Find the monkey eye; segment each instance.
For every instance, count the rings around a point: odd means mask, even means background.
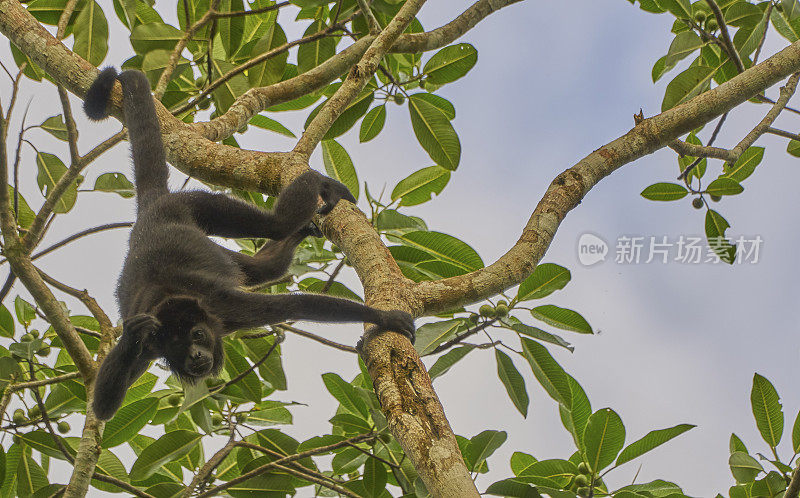
[[[205,331],[201,328],[197,328],[193,330],[192,331],[192,339],[195,341],[202,341],[205,337]]]

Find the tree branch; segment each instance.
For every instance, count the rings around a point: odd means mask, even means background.
[[[669,144],[676,138],[728,111],[770,87],[800,69],[800,42],[796,42],[766,60],[713,89],[700,95],[681,105],[643,121],[625,135],[601,147],[555,178],[532,214],[518,242],[494,263],[482,269],[463,275],[436,281],[421,282],[415,286],[415,294],[424,314],[433,314],[483,300],[522,282],[534,269],[550,244],[559,225],[568,212],[576,206],[588,191],[602,179],[622,166]]]

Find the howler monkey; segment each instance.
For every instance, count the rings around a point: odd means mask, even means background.
[[[307,235],[320,234],[311,220],[316,211],[326,215],[341,199],[356,201],[343,184],[311,170],[301,175],[281,192],[272,211],[265,211],[227,196],[201,191],[169,192],[167,182],[168,173],[158,121],[147,78],[139,71],[116,72],[114,68],[105,68],[86,94],[84,110],[91,119],[98,120],[108,117],[107,106],[115,81],[122,83],[124,118],[133,155],[137,201],[137,220],[130,235],[129,250],[116,288],[124,330],[118,343],[106,357],[96,378],[93,410],[100,419],[109,419],[118,410],[130,385],[145,372],[151,361],[160,357],[180,379],[190,384],[218,372],[223,363],[222,337],[238,329],[261,326],[289,320],[306,320],[330,322],[369,322],[415,339],[413,318],[405,312],[379,310],[350,300],[311,294],[270,295],[244,291],[240,287],[270,281],[285,274],[297,246]],[[254,257],[223,248],[210,240],[207,236],[271,238]]]

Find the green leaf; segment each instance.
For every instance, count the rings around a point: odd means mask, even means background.
[[[211,93],[218,112],[226,112],[235,100],[249,89],[249,84],[245,76],[241,74],[236,75],[224,82]],[[232,63],[222,60],[216,58],[212,58],[210,66],[212,71],[212,79],[218,78],[236,68]]]
[[[765,149],[762,147],[749,147],[739,158],[734,164],[725,163],[723,169],[725,178],[729,178],[737,182],[741,182],[750,176],[763,159]]]
[[[449,181],[450,177],[450,171],[439,166],[432,166],[424,168],[413,173],[398,183],[393,190],[391,196],[392,201],[401,199],[399,206],[411,206],[421,204],[428,201],[435,195],[439,195]]]
[[[359,141],[363,143],[371,140],[379,134],[385,124],[386,114],[386,105],[381,105],[370,110],[364,117],[362,121],[359,136]]]
[[[277,121],[266,116],[258,114],[252,117],[249,123],[257,127],[271,131],[289,137],[295,138],[296,136],[293,132]]]
[[[92,65],[96,66],[100,65],[105,58],[108,51],[108,24],[101,7],[93,0],[87,2],[83,2],[83,7],[76,19],[73,31],[74,37],[73,51],[78,55],[89,61]]]
[[[42,152],[38,152],[36,158],[38,169],[37,182],[42,193],[47,197],[61,178],[67,172],[67,168],[63,163],[56,155]],[[58,199],[53,209],[54,213],[66,213],[73,207],[77,199],[77,183],[73,181],[70,185]]]
[[[132,467],[130,473],[131,481],[137,481],[145,479],[156,473],[163,464],[177,460],[187,454],[195,448],[202,435],[188,430],[177,429],[167,433],[151,444],[144,448]]]
[[[773,25],[778,33],[792,43],[800,39],[800,18],[788,19],[784,11],[779,13],[777,9],[773,9],[770,17]]]
[[[584,438],[585,428],[592,413],[591,404],[582,386],[570,375],[566,373],[571,395],[571,405],[569,409],[562,405],[558,406],[562,422],[565,427],[572,435],[577,448],[580,450],[584,450],[583,436]]]
[[[733,452],[729,458],[729,466],[734,477],[738,483],[746,483],[753,482],[755,478],[759,473],[765,471],[758,461],[747,453],[739,452]]]
[[[569,408],[571,407],[571,391],[568,376],[561,366],[555,361],[544,346],[530,339],[521,338],[523,355],[530,365],[534,375],[542,386],[552,398]]]
[[[416,334],[416,339],[414,346],[420,356],[430,354],[436,347],[450,339],[454,338],[457,332],[464,329],[464,321],[461,319],[453,319],[424,324],[417,329]]]
[[[719,196],[728,195],[735,195],[740,193],[745,189],[736,181],[726,177],[720,177],[710,183],[706,189],[706,194]]]
[[[334,473],[339,474],[346,474],[354,471],[364,464],[368,456],[360,451],[359,449],[352,447],[348,447],[335,455],[331,463]]]
[[[222,42],[222,46],[228,56],[237,52],[241,44],[243,36],[245,21],[245,16],[236,16],[217,19],[218,27],[217,32]],[[224,12],[242,12],[244,9],[243,0],[222,0],[219,7],[219,11]]]
[[[432,93],[423,92],[421,93],[414,94],[410,97],[425,101],[431,104],[442,112],[448,120],[453,120],[456,115],[456,110],[452,103],[440,96]]]
[[[481,468],[484,461],[490,456],[506,441],[507,433],[503,431],[489,430],[485,430],[470,439],[464,456],[471,465],[470,471],[476,471]]]
[[[327,389],[331,394],[341,405],[345,409],[354,414],[359,415],[366,420],[369,416],[369,411],[364,401],[359,395],[353,386],[345,381],[338,375],[334,373],[326,373],[321,376]]]
[[[18,202],[17,211],[18,211],[17,218],[17,224],[21,227],[27,229],[31,226],[36,216],[22,195],[17,193],[16,198]],[[14,206],[15,192],[14,188],[9,185],[8,187],[10,202],[10,206],[13,213],[15,211]]]
[[[410,96],[408,105],[412,126],[416,136],[421,146],[438,165],[449,170],[455,170],[460,162],[461,148],[459,139],[449,120],[443,112],[429,102],[420,98],[415,95]]]
[[[466,346],[456,347],[440,357],[437,360],[428,371],[431,380],[445,374],[452,366],[463,358],[474,349],[474,346],[468,345]]]
[[[483,267],[483,261],[474,249],[464,242],[447,234],[431,231],[417,231],[399,235],[392,235],[404,245],[419,250],[448,265],[448,276],[454,276],[474,271]]]
[[[333,123],[322,139],[332,139],[342,135],[355,125],[357,120],[365,114],[374,99],[374,94],[370,91],[365,91],[352,103],[342,113]],[[328,102],[328,99],[316,107],[308,116],[305,123],[306,128]]]
[[[248,69],[248,78],[251,87],[259,87],[268,86],[281,81],[287,66],[286,62],[289,54],[288,51],[284,51]],[[270,27],[265,35],[259,39],[253,47],[251,53],[251,57],[256,57],[271,50],[283,45],[287,42],[287,37],[282,27],[278,24],[272,21]],[[247,16],[248,20],[252,18],[259,18],[262,16]]]
[[[424,66],[423,73],[427,75],[427,80],[436,85],[440,85],[454,81],[462,77],[476,64],[478,56],[477,50],[470,44],[466,43],[461,43],[443,48],[433,55]]]
[[[65,124],[63,120],[63,117],[60,113],[47,119],[38,126],[58,139],[64,141],[68,141],[68,132]]]
[[[95,191],[111,192],[116,193],[124,198],[132,198],[135,194],[135,188],[133,184],[124,174],[116,172],[111,173],[105,173],[101,175],[96,179],[94,187]]]
[[[505,497],[508,498],[542,498],[536,487],[529,484],[512,479],[505,479],[491,484],[486,490],[485,494]]]
[[[782,14],[788,19],[795,19],[800,17],[800,2],[797,0],[781,0]]]
[[[159,400],[153,397],[150,397],[135,401],[121,408],[107,424],[103,433],[102,448],[110,448],[124,443],[140,432],[154,416],[158,408]]]
[[[495,354],[496,358],[498,375],[515,407],[526,419],[528,410],[529,400],[524,380],[509,356],[495,348]]]
[[[771,382],[764,377],[756,373],[753,379],[753,384],[751,392],[751,405],[756,424],[763,439],[770,447],[775,448],[779,443],[783,435],[784,417],[782,408],[778,394]]]
[[[707,89],[712,78],[716,72],[715,68],[704,66],[691,66],[676,76],[667,86],[662,104],[662,112],[672,108],[687,101],[703,92]]]
[[[325,169],[329,176],[343,183],[357,200],[359,197],[359,182],[353,162],[346,150],[339,143],[332,139],[322,141],[322,152]]]
[[[729,452],[732,454],[738,451],[741,452],[747,453],[748,451],[745,445],[741,439],[733,432],[730,437],[729,444]]]
[[[302,74],[318,66],[335,54],[336,46],[336,41],[334,37],[324,36],[316,40],[308,43],[301,44],[298,49],[297,58],[298,63],[297,65],[298,73]],[[326,29],[325,23],[321,20],[317,20],[308,27],[303,36],[306,37]]]
[[[0,304],[0,336],[10,338],[14,336],[15,327],[13,318],[10,312],[4,305]],[[0,477],[2,474],[0,471]]]
[[[593,472],[598,473],[613,463],[617,455],[624,446],[625,436],[625,428],[619,416],[609,408],[597,410],[589,419],[584,434],[585,455],[586,461]]]
[[[257,403],[261,401],[262,397],[262,384],[255,372],[250,369],[250,365],[242,354],[233,348],[228,347],[225,352],[225,369],[232,379],[250,370],[243,378],[233,385],[227,387],[223,392],[240,392],[245,399]]]
[[[339,413],[329,420],[332,425],[344,431],[345,434],[350,435],[355,435],[368,433],[373,430],[372,426],[362,417],[348,413]]]
[[[23,454],[19,460],[17,468],[17,496],[24,497],[30,497],[36,490],[49,485],[46,472],[37,464],[29,454]]]
[[[793,425],[792,434],[792,448],[795,454],[800,453],[800,412],[798,412]]]
[[[552,305],[543,305],[532,309],[531,313],[533,317],[542,321],[550,325],[562,329],[587,334],[593,334],[592,329],[588,322],[578,313],[572,310]]]
[[[689,194],[688,190],[682,185],[671,183],[656,183],[643,190],[640,195],[649,200],[658,201],[669,201],[678,200]]]
[[[515,476],[520,476],[529,467],[533,464],[537,462],[537,459],[531,455],[520,451],[515,451],[512,455],[510,459],[510,466],[512,471]]]
[[[692,19],[692,9],[689,0],[657,0],[657,4],[662,8],[667,10],[680,19]]]
[[[658,430],[654,430],[650,432],[642,438],[632,443],[623,449],[616,461],[616,465],[620,465],[644,454],[695,427],[695,425],[687,424],[681,424],[670,428]]]
[[[727,221],[716,211],[709,209],[706,214],[705,225],[705,230],[709,246],[718,256],[724,262],[731,264],[734,262],[736,253],[736,246],[730,243],[725,236],[725,232],[730,226]]]
[[[755,52],[759,45],[767,27],[768,18],[764,10],[758,23],[751,26],[743,26],[733,35],[733,43],[742,58],[744,58]]]
[[[183,38],[184,32],[174,27],[163,23],[153,22],[154,23],[141,24],[134,27],[130,36],[130,42],[137,54],[143,55],[150,51],[159,49],[168,50],[173,50],[178,41]]]
[[[699,49],[705,44],[699,36],[692,31],[686,31],[678,34],[671,44],[664,62],[666,67],[672,67],[679,61],[683,59]]]
[[[387,473],[385,465],[379,460],[375,458],[370,458],[365,462],[363,474],[363,483],[369,496],[376,497],[382,496],[385,491],[387,480]]]
[[[23,299],[19,295],[14,300],[15,312],[18,322],[25,325],[29,325],[36,316],[35,307]]]
[[[533,299],[539,299],[547,296],[558,290],[563,289],[571,279],[571,274],[569,270],[556,264],[550,263],[544,263],[537,266],[534,271],[520,286],[518,290],[517,297],[517,301],[525,301]]]
[[[510,323],[510,328],[519,333],[530,337],[536,339],[541,342],[546,342],[560,346],[574,352],[574,347],[568,342],[559,336],[545,331],[544,330],[521,323],[514,323]],[[508,318],[509,323],[513,321]]]

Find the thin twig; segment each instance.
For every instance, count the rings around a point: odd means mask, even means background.
[[[320,292],[324,294],[328,291],[336,279],[338,275],[345,265],[346,261],[346,258],[343,258],[337,265],[322,288]]]
[[[493,325],[499,320],[495,318],[486,321],[478,325],[472,329],[467,330],[466,332],[446,342],[441,344],[425,356],[436,354],[443,351],[451,347],[460,343],[467,338]]]
[[[312,456],[329,452],[347,446],[348,444],[362,442],[376,438],[377,434],[371,433],[357,436],[341,442],[317,448],[292,455],[282,457],[272,462],[265,464],[225,483],[210,489],[196,497],[200,498],[214,496],[218,496],[220,492],[246,480],[264,473],[278,465],[295,461]]]
[[[725,50],[733,61],[739,73],[743,72],[745,69],[744,65],[731,39],[723,13],[715,0],[706,0],[706,2],[709,6],[714,14],[722,36]]]
[[[352,353],[358,353],[355,347],[342,344],[332,341],[320,336],[294,327],[286,324],[276,324],[278,325],[273,325],[273,327],[299,335],[313,340],[325,345],[344,351]]]

